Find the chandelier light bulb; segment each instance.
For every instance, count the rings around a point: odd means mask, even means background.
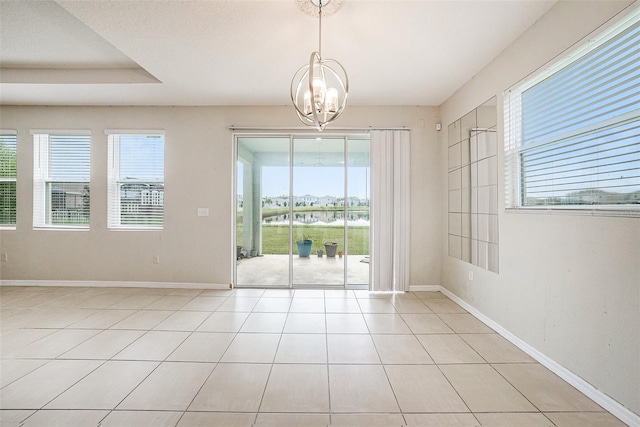
[[[332,87],[327,89],[326,94],[326,100],[325,109],[330,113],[334,113],[337,111],[338,107],[338,91],[336,88]]]
[[[320,78],[314,78],[312,83],[313,91],[313,95],[315,106],[321,109],[324,102],[326,90],[326,85],[324,80]]]
[[[304,94],[304,115],[307,116],[311,115],[313,110],[311,100],[311,93],[308,89]]]

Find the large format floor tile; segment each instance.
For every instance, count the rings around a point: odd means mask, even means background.
[[[444,376],[436,366],[406,366],[398,365],[384,367],[402,412],[417,413],[421,412],[428,413],[469,412],[468,408]]]
[[[423,426],[446,427],[480,427],[479,421],[471,414],[455,413],[433,414],[418,413],[414,414],[403,414],[407,425],[412,426]],[[515,426],[504,426],[507,427],[517,427]]]
[[[194,331],[212,314],[208,312],[194,311],[178,311],[169,316],[155,327],[154,330],[181,331]]]
[[[22,421],[27,418],[31,415],[37,411],[31,410],[10,410],[0,409],[0,425],[4,427],[18,427],[22,426]]]
[[[429,354],[435,363],[442,364],[465,363],[485,363],[484,359],[456,334],[434,334],[430,335],[418,335],[417,338]]]
[[[323,298],[302,298],[294,297],[291,304],[289,312],[294,313],[325,313],[325,306]]]
[[[218,333],[196,332],[187,337],[170,355],[166,360],[173,361],[212,362],[218,362],[233,340],[235,335],[231,333]]]
[[[454,302],[446,298],[431,298],[429,299],[424,299],[423,302],[429,307],[432,312],[437,314],[452,313],[468,313],[464,309]]]
[[[539,364],[498,364],[493,366],[502,375],[541,411],[583,412],[590,411],[603,411],[603,409],[546,368]]]
[[[331,411],[338,413],[355,413],[370,412],[374,413],[385,412],[401,412],[382,365],[329,365],[329,372]]]
[[[261,313],[251,313],[240,330],[240,332],[265,333],[282,333],[287,316],[286,313]]]
[[[332,334],[341,333],[358,334],[369,333],[366,323],[362,314],[339,314],[331,313],[326,315],[327,333]]]
[[[364,318],[369,330],[373,334],[411,334],[411,331],[403,319],[399,314],[377,314],[364,314]]]
[[[111,329],[121,329],[144,330],[148,330],[153,328],[172,314],[172,311],[160,310],[161,311],[153,310],[149,310],[147,311],[140,311],[111,326]]]
[[[414,335],[372,335],[375,345],[383,364],[433,364],[432,359],[421,345]]]
[[[270,364],[238,364],[225,363],[217,365],[189,407],[189,411],[212,411],[235,412],[257,412],[259,408],[271,368]]]
[[[113,409],[143,380],[158,366],[158,362],[122,361],[109,361],[104,364],[88,375],[45,406],[45,409]]]
[[[626,425],[609,413],[601,412],[552,412],[544,414],[558,427],[622,427]]]
[[[372,339],[369,334],[355,335],[357,334],[328,334],[327,337],[329,363],[336,364],[380,364],[380,358]]]
[[[275,427],[286,426],[300,426],[319,427],[331,425],[330,414],[311,414],[289,413],[258,413],[254,426],[271,426]]]
[[[274,364],[269,379],[260,408],[260,412],[295,412],[308,413],[329,411],[329,393],[327,365],[301,364]]]
[[[119,405],[117,409],[130,410],[156,410],[185,411],[198,391],[216,365],[207,363],[164,362],[158,367]]]
[[[445,333],[453,333],[452,329],[447,326],[437,315],[433,314],[401,314],[402,318],[414,334],[422,334]]]
[[[504,338],[497,334],[462,334],[458,336],[472,347],[483,359],[490,363],[520,363],[535,362],[532,358],[512,344]]]
[[[0,287],[0,426],[5,427],[46,426],[97,427],[132,426],[283,426],[374,425],[600,427],[624,424],[439,292],[414,292],[390,295],[359,290],[281,289],[178,289],[38,287]]]
[[[197,296],[190,301],[181,308],[181,310],[200,311],[212,311],[216,310],[219,306],[225,302],[227,298],[223,297],[206,297]]]
[[[115,427],[138,426],[175,427],[183,414],[182,412],[162,411],[113,411],[108,414],[100,424],[100,427]]]
[[[221,362],[240,363],[273,363],[281,335],[279,334],[259,334],[243,333],[236,336],[222,357]]]
[[[280,341],[275,359],[275,363],[327,363],[327,339],[325,334],[283,334]]]
[[[109,359],[113,357],[144,334],[144,331],[124,330],[105,330],[87,340],[60,356],[60,358],[67,359]]]
[[[319,333],[323,334],[326,333],[326,319],[324,313],[298,313],[290,312],[287,318],[284,329],[284,333]]]
[[[416,299],[406,299],[398,298],[392,302],[395,308],[398,313],[432,313],[428,306],[423,303],[422,300]]]
[[[193,297],[187,296],[167,295],[159,298],[144,308],[150,310],[169,310],[173,311],[178,310],[185,306],[187,303],[193,299]]]
[[[498,427],[502,426],[507,427],[513,426],[524,427],[554,427],[554,424],[546,417],[541,413],[476,413],[475,416],[481,422],[482,426],[493,426]]]
[[[99,310],[99,311],[69,326],[69,328],[86,329],[105,329],[110,327],[130,316],[136,312],[136,310]]]
[[[4,357],[17,350],[56,332],[57,332],[57,329],[12,329],[3,331],[0,335],[0,355]],[[26,353],[26,357],[32,357],[32,353]]]
[[[469,314],[453,313],[446,313],[444,314],[439,314],[440,319],[446,323],[451,329],[457,333],[494,333],[494,331],[476,318]]]
[[[3,409],[39,409],[99,366],[103,362],[90,360],[55,360],[48,363],[0,390],[0,401]]]
[[[9,384],[28,374],[48,362],[50,360],[44,359],[2,359],[0,362],[0,388],[4,387]]]
[[[113,359],[120,360],[140,360],[163,361],[189,336],[189,332],[152,331],[149,331],[114,356]]]
[[[292,298],[266,297],[268,298],[261,298],[254,308],[252,312],[271,313],[288,313],[291,304]]]
[[[245,427],[252,426],[255,418],[257,414],[243,413],[232,413],[210,412],[187,412],[180,420],[177,427]]]
[[[534,412],[538,410],[517,390],[489,365],[483,364],[475,365],[440,365],[439,367],[472,412]]]
[[[240,312],[214,312],[198,327],[197,331],[206,332],[238,332],[248,317],[250,313]]]
[[[373,426],[397,426],[404,425],[404,420],[402,414],[398,413],[399,414],[331,414],[331,426],[360,426],[364,427]]]
[[[101,332],[100,330],[81,330],[61,329],[25,346],[17,349],[3,356],[7,358],[32,358],[53,359],[88,340]]]
[[[103,410],[41,410],[27,418],[21,426],[24,427],[40,427],[63,426],[97,426],[101,419],[105,417],[110,412]]]

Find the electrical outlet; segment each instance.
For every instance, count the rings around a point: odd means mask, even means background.
[[[473,271],[468,271],[468,280],[470,281],[474,281],[474,275]]]
[[[0,256],[0,260],[4,262],[8,261],[8,254],[6,253],[2,253]]]
[[[154,255],[153,258],[153,263],[155,264],[159,264],[160,262],[160,256],[158,255]]]

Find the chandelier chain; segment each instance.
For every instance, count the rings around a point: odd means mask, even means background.
[[[322,0],[320,0],[319,3],[319,35],[318,52],[320,56],[321,58],[322,56],[322,49],[321,51],[322,43]]]

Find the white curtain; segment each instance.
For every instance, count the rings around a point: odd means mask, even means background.
[[[409,291],[410,205],[410,132],[406,130],[372,130],[370,134],[371,152],[371,184],[372,188],[371,203],[371,272],[370,291]]]

